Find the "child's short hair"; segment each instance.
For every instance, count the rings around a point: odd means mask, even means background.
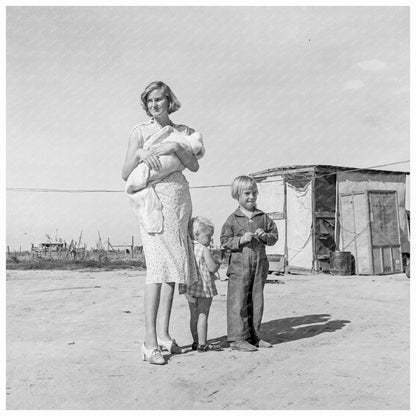
[[[252,177],[243,175],[244,176],[239,176],[234,179],[231,186],[231,194],[234,199],[238,200],[240,194],[241,194],[242,190],[246,189],[250,187],[256,187],[257,189],[257,184],[255,180]]]
[[[197,216],[197,217],[192,218],[190,224],[190,233],[192,238],[195,239],[198,234],[202,232],[206,233],[210,233],[212,235],[214,232],[214,226],[213,224],[209,219],[202,217]]]

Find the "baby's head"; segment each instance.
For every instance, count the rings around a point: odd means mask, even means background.
[[[240,176],[235,178],[231,186],[231,193],[233,198],[237,200],[240,206],[249,211],[251,211],[255,209],[258,192],[256,181],[252,177],[248,176]]]
[[[211,221],[205,218],[201,217],[195,217],[191,219],[190,227],[191,237],[198,242],[203,245],[208,247],[210,245],[212,237],[214,233],[214,226]]]

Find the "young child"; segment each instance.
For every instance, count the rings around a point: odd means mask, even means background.
[[[277,228],[273,220],[262,211],[257,209],[256,204],[258,192],[255,180],[248,176],[238,176],[231,185],[231,196],[238,201],[239,206],[228,218],[222,228],[220,240],[223,248],[231,252],[227,274],[229,278],[227,296],[227,335],[232,349],[247,352],[256,351],[258,347],[269,348],[273,345],[259,338],[259,333],[264,307],[263,289],[267,278],[269,264],[265,251],[265,245],[274,245],[278,238]]]
[[[193,238],[195,259],[198,271],[198,281],[190,285],[186,286],[186,291],[185,295],[188,301],[190,312],[190,327],[193,340],[192,349],[199,352],[214,351],[222,351],[221,345],[211,344],[207,344],[208,316],[213,296],[217,295],[217,290],[215,284],[215,274],[220,267],[220,263],[213,255],[209,248],[214,231],[214,227],[210,220],[200,217],[196,217],[191,220],[191,237]]]

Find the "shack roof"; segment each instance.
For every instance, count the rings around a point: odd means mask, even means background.
[[[358,173],[360,172],[366,174],[370,173],[374,173],[398,175],[409,175],[411,172],[385,170],[366,168],[357,168],[340,166],[330,165],[287,165],[289,166],[284,166],[272,168],[260,171],[251,174],[249,175],[258,178],[264,178],[272,176],[280,176],[291,175],[299,173],[307,173],[311,174],[319,172],[320,173],[330,173],[337,174],[335,173],[353,172]]]

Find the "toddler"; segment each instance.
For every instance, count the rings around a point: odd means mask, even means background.
[[[190,328],[193,339],[192,349],[199,352],[214,351],[222,351],[221,345],[211,344],[207,343],[208,316],[212,302],[213,296],[217,295],[217,290],[215,284],[215,274],[218,270],[220,266],[220,262],[215,258],[209,248],[214,231],[214,227],[210,220],[200,217],[196,217],[191,219],[190,230],[194,245],[194,251],[198,274],[198,279],[196,282],[186,286],[186,291],[185,295],[187,299],[190,311]]]
[[[248,176],[239,176],[233,182],[231,188],[232,197],[238,201],[239,206],[228,218],[222,228],[220,238],[222,247],[231,252],[227,274],[228,278],[227,305],[227,336],[230,343],[231,349],[248,352],[256,351],[258,347],[273,347],[270,343],[259,338],[259,333],[264,307],[263,289],[267,278],[269,263],[265,251],[265,245],[274,245],[279,237],[276,225],[270,217],[256,207],[256,203],[258,192],[255,180]]]

